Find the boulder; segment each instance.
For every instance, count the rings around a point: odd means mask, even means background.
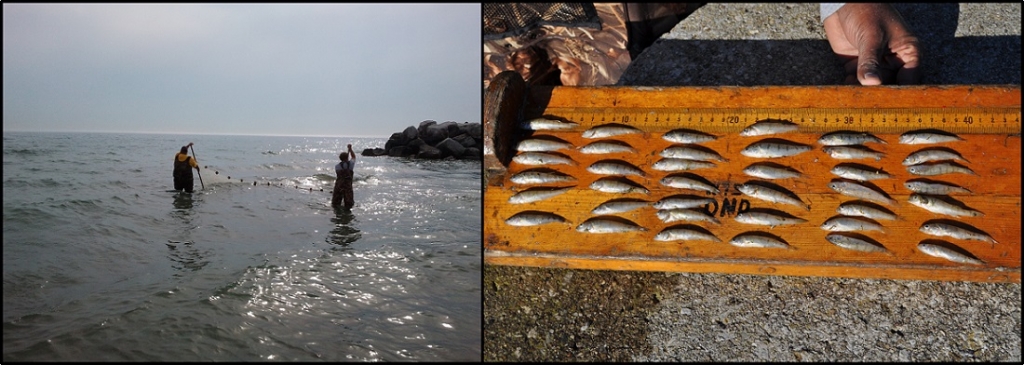
[[[459,126],[457,122],[451,121],[446,121],[446,122],[439,124],[439,126],[445,128],[447,133],[446,137],[449,136],[454,136],[458,134],[461,134]]]
[[[466,133],[463,133],[450,138],[461,144],[462,146],[467,148],[476,146],[476,141]]]
[[[364,156],[379,156],[387,154],[386,150],[385,150],[381,148],[367,148],[362,151],[361,155]]]
[[[422,145],[420,149],[416,156],[417,158],[430,159],[438,159],[442,157],[442,153],[439,149],[429,145]]]
[[[410,126],[409,125],[402,133],[407,143],[418,138],[418,130],[416,127]]]
[[[406,155],[406,147],[404,146],[396,146],[398,147],[393,147],[389,149],[388,150],[388,155],[392,157],[400,157]]]
[[[427,145],[422,139],[417,138],[412,140],[407,144],[406,145],[407,149],[409,149],[411,154],[412,153],[414,154],[418,153],[421,147]]]
[[[428,127],[437,124],[436,121],[430,120],[426,120],[422,122],[421,122],[418,127],[418,132],[421,137],[425,132]]]
[[[420,133],[420,138],[427,144],[431,145],[435,145],[443,140],[448,137],[447,128],[448,127],[434,124],[427,127],[423,133]]]
[[[465,151],[465,147],[457,141],[451,138],[447,138],[442,141],[435,146],[445,155],[448,156],[454,156],[458,157],[462,155]]]
[[[475,147],[470,147],[465,149],[465,153],[459,158],[469,160],[482,160],[482,155],[481,150]]]
[[[404,146],[408,141],[403,133],[393,133],[392,135],[386,143],[384,149],[389,150],[394,147],[400,146]]]

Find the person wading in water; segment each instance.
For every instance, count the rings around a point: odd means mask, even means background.
[[[350,209],[354,204],[353,189],[352,185],[353,181],[355,158],[355,154],[350,143],[347,145],[348,151],[340,154],[339,157],[341,161],[335,167],[337,178],[333,191],[331,204],[334,208],[340,206],[343,201],[345,209]]]
[[[176,154],[174,161],[174,168],[173,172],[174,184],[174,189],[179,192],[183,190],[189,193],[193,192],[194,184],[192,172],[191,168],[199,169],[196,159],[188,155],[188,148],[194,144],[190,142],[188,145],[181,147],[180,152]]]

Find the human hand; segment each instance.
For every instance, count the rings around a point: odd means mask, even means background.
[[[832,49],[844,62],[847,83],[864,85],[897,84],[915,84],[920,81],[919,64],[920,51],[917,38],[913,35],[898,12],[888,4],[847,3],[824,20],[824,30]]]
[[[348,143],[347,147],[350,151],[352,149],[352,145],[350,143],[349,145]]]
[[[187,145],[190,147],[194,144],[191,142]]]

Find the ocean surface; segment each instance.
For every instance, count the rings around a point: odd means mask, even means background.
[[[338,155],[350,142],[358,155],[364,148],[383,147],[387,138],[299,137],[140,134],[3,132],[3,361],[478,361],[482,359],[481,165],[479,161],[424,161],[406,158],[357,156],[354,187],[355,205],[350,211],[332,209],[330,201]],[[173,191],[172,162],[176,151],[191,141],[201,169],[192,195]]]

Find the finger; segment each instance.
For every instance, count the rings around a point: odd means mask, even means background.
[[[857,77],[862,85],[878,85],[882,84],[880,69],[882,60],[881,59],[884,50],[883,45],[882,38],[877,32],[863,32],[860,36],[857,66]]]

